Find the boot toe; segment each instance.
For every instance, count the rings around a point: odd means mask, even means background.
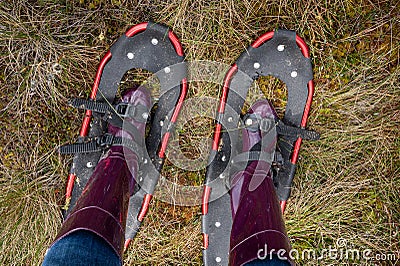
[[[249,112],[250,113],[258,114],[259,115],[263,118],[276,118],[277,116],[277,115],[274,109],[271,104],[268,100],[263,99],[258,101],[253,104]]]

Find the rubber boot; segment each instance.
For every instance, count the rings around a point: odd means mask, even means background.
[[[231,187],[230,195],[231,197],[231,207],[233,219],[230,242],[230,265],[243,265],[247,263],[265,259],[271,259],[277,255],[287,258],[290,247],[289,241],[287,237],[279,203],[276,194],[270,170],[271,163],[264,160],[259,160],[250,162],[245,169],[233,174],[230,179]],[[262,138],[262,145],[258,145],[262,151],[272,156],[275,150],[277,138],[276,131],[272,129],[269,133],[261,132],[257,125],[256,129],[246,128],[242,130],[243,142],[243,152],[253,151],[256,145]],[[273,124],[276,114],[272,107],[267,100],[262,100],[255,103],[248,112],[262,118],[270,118]],[[290,265],[286,260],[282,265]]]
[[[106,241],[114,250],[120,258],[122,257],[126,219],[129,197],[132,195],[138,170],[138,158],[136,154],[127,148],[120,146],[111,146],[105,156],[100,160],[71,213],[64,222],[54,242],[78,230],[86,230],[94,233]],[[122,101],[134,105],[142,105],[150,107],[150,96],[146,89],[140,87],[128,90],[122,98]],[[116,136],[132,139],[138,142],[144,135],[146,122],[138,122],[130,118],[126,118],[128,122],[137,128],[140,136],[134,136],[120,128],[109,125],[108,132]]]

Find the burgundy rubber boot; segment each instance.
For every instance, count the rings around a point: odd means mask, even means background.
[[[274,126],[276,114],[272,107],[267,100],[262,100],[255,103],[250,109],[245,123],[248,127],[242,130],[243,140],[243,153],[248,152],[261,151],[262,160],[255,160],[248,163],[244,170],[239,171],[233,174],[230,181],[231,187],[231,205],[233,220],[230,242],[230,265],[243,265],[252,261],[272,258],[278,255],[289,257],[290,245],[287,237],[279,203],[275,190],[270,169],[276,145],[277,137]],[[261,118],[272,126],[270,132],[262,132],[259,128]]]
[[[86,230],[94,233],[104,239],[107,243],[111,245],[120,258],[123,250],[126,219],[129,197],[132,195],[138,170],[138,157],[134,152],[127,148],[122,146],[111,146],[106,155],[100,160],[77,202],[77,203],[65,220],[56,238],[55,242],[73,232],[80,230]],[[144,136],[146,123],[142,120],[136,121],[135,118],[126,118],[125,123],[129,123],[138,129],[136,135],[130,133],[120,128],[109,125],[108,132],[115,136],[130,139],[140,143]],[[151,104],[150,95],[146,89],[139,87],[127,91],[122,98],[122,102],[125,102],[132,106],[143,105],[150,108]]]

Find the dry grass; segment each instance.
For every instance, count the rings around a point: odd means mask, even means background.
[[[150,19],[170,26],[182,41],[188,60],[210,60],[230,65],[250,42],[262,33],[279,27],[296,30],[310,45],[315,74],[316,90],[309,125],[323,134],[319,142],[304,143],[292,197],[285,216],[287,228],[293,247],[299,250],[314,248],[319,251],[333,244],[340,238],[346,239],[348,247],[361,250],[370,249],[375,253],[396,254],[397,261],[374,262],[379,265],[398,265],[400,258],[400,190],[400,94],[399,83],[400,10],[397,1],[312,0],[304,3],[297,1],[235,1],[231,0],[209,1],[105,1],[101,0],[83,1],[41,1],[5,0],[0,3],[0,129],[0,265],[36,265],[40,263],[47,248],[61,223],[60,202],[70,158],[60,157],[54,149],[60,144],[72,140],[77,132],[81,115],[67,107],[66,98],[74,96],[87,97],[98,62],[109,46],[131,25]],[[201,265],[200,208],[169,205],[155,199],[143,227],[125,257],[126,265]],[[196,141],[211,134],[211,126],[208,120],[195,122],[202,128],[181,128],[182,152],[202,153],[190,139]],[[184,171],[168,163],[165,170],[165,178],[185,184],[200,185],[205,171]],[[190,97],[208,96],[218,97],[220,86],[199,82],[190,87]],[[358,260],[331,261],[325,260],[298,261],[302,265],[375,265],[372,261]],[[274,95],[270,88],[275,82],[265,79],[257,84],[267,95]]]

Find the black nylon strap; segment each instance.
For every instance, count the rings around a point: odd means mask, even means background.
[[[250,151],[248,152],[244,152],[239,154],[235,156],[231,162],[230,170],[229,171],[231,176],[237,172],[245,170],[249,163],[253,162],[254,161],[264,161],[270,164],[272,164],[274,158],[273,158],[272,154],[266,152],[256,151]]]
[[[105,114],[106,113],[110,111],[111,107],[108,105],[104,103],[91,100],[84,99],[78,98],[74,98],[69,100],[69,105],[76,108],[89,110]]]
[[[261,118],[255,114],[249,114],[244,117],[244,121],[251,118],[252,122],[251,125],[246,127],[252,131],[260,130],[264,132],[269,132],[275,124],[277,133],[279,135],[289,137],[287,138],[295,140],[300,137],[305,140],[320,140],[320,135],[318,132],[286,124],[281,120],[278,119],[276,123],[272,118]]]
[[[76,108],[89,110],[100,113],[105,115],[101,118],[112,125],[117,127],[122,128],[131,134],[135,138],[139,139],[141,135],[135,126],[133,126],[130,122],[124,123],[124,118],[131,118],[138,122],[147,122],[149,108],[143,105],[137,105],[133,106],[128,103],[121,102],[115,106],[112,106],[104,102],[100,102],[86,99],[75,98],[70,100],[70,105]]]
[[[113,116],[110,118],[108,117],[104,120],[114,126],[121,128],[128,132],[136,139],[140,139],[140,137],[142,134],[138,131],[136,127],[131,124],[130,122],[123,122],[127,120],[125,120],[118,116]],[[140,141],[140,143],[141,145],[143,141]]]
[[[93,138],[87,142],[64,145],[59,148],[60,154],[64,154],[87,153],[96,152],[104,150],[112,146],[116,145],[120,146],[124,146],[128,148],[134,152],[138,157],[142,158],[143,156],[142,146],[138,144],[134,141],[130,139],[121,137],[116,137],[111,134],[106,133],[102,136]]]
[[[251,151],[247,152],[244,152],[239,154],[235,156],[231,162],[232,165],[235,165],[236,163],[256,161],[264,161],[270,163],[274,162],[273,161],[273,157],[271,153],[258,151]]]
[[[91,142],[81,143],[77,143],[64,145],[59,148],[59,152],[62,154],[68,154],[85,153],[101,151],[102,150],[98,145],[96,141],[89,141]]]
[[[139,122],[147,122],[148,112],[149,111],[147,107],[143,105],[131,105],[128,103],[121,102],[115,106],[110,105],[104,102],[99,102],[91,100],[76,98],[70,100],[69,104],[76,108],[89,110],[108,115],[114,116],[118,116],[122,118],[128,117],[133,119]]]
[[[244,152],[238,154],[231,160],[230,165],[230,169],[229,171],[231,176],[233,174],[243,170],[247,167],[250,162],[255,161],[264,161],[270,164],[272,164],[274,160],[274,158],[271,153],[266,152],[262,151],[264,147],[262,146],[266,144],[261,140],[251,147],[250,151]]]
[[[281,135],[298,139],[299,137],[306,140],[318,140],[320,139],[320,135],[318,132],[288,125],[283,123],[280,119],[278,122],[276,126],[278,135]]]

